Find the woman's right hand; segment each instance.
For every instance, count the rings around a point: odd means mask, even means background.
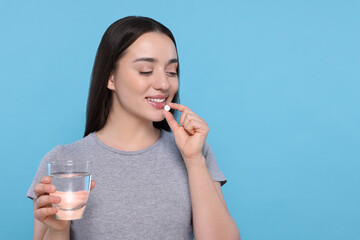
[[[51,177],[47,176],[44,176],[39,183],[34,186],[34,190],[37,197],[34,206],[34,217],[39,221],[43,223],[52,230],[57,231],[63,231],[69,227],[70,221],[68,220],[60,220],[56,219],[55,215],[58,210],[56,207],[52,207],[52,204],[56,204],[60,202],[62,198],[55,196],[51,196],[48,194],[56,192],[56,187],[50,184],[51,182]],[[91,189],[94,187],[95,183],[93,180],[91,183]]]

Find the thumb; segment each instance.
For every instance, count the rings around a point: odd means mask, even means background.
[[[169,112],[165,110],[162,111],[162,112],[165,117],[166,120],[170,127],[173,132],[176,132],[180,127],[180,126],[175,119],[173,115]]]
[[[91,181],[90,192],[95,186],[95,182],[96,181],[92,180]]]

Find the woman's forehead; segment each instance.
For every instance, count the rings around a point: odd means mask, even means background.
[[[146,33],[142,35],[131,45],[130,45],[126,51],[127,58],[142,58],[146,57],[151,58],[155,58],[161,60],[167,61],[170,59],[177,58],[177,55],[175,45],[171,39],[166,35],[161,33],[149,32],[151,33]]]

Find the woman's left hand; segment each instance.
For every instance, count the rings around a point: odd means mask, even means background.
[[[183,105],[174,103],[167,103],[171,108],[177,110],[181,112],[181,115],[179,121],[181,125],[179,125],[171,113],[164,110],[163,109],[163,113],[174,135],[175,140],[178,147],[186,163],[193,160],[201,158],[203,156],[202,151],[209,129],[209,128],[205,120],[200,117],[193,112],[187,107]]]

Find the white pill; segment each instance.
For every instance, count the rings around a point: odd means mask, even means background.
[[[164,108],[166,111],[170,111],[170,107],[167,105],[165,105]]]

